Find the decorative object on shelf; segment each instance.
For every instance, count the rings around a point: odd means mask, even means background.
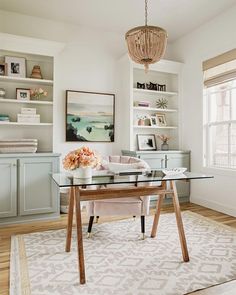
[[[158,135],[158,137],[162,142],[161,146],[161,150],[165,151],[169,150],[168,139],[169,141],[170,137],[163,134],[162,135]]]
[[[48,94],[49,93],[41,88],[37,88],[39,89],[30,89],[30,97],[34,99],[40,99],[44,97],[47,97]]]
[[[167,41],[167,32],[163,28],[155,26],[147,26],[147,0],[145,0],[145,25],[143,26],[136,27],[130,30],[126,33],[125,38],[127,43],[129,55],[133,61],[139,64],[144,64],[145,72],[147,72],[150,64],[158,62],[164,55],[166,47]]]
[[[16,88],[16,99],[19,100],[26,100],[26,101],[30,100],[30,89],[20,88]]]
[[[158,126],[157,117],[158,116],[150,116],[150,126]]]
[[[150,119],[145,116],[141,115],[138,115],[137,118],[137,124],[140,126],[145,126],[147,122],[145,121],[148,120],[148,124],[149,126]]]
[[[37,150],[38,144],[38,140],[36,139],[7,139],[3,140],[0,140],[0,153],[35,153]]]
[[[3,122],[10,122],[9,115],[5,114],[0,114],[0,123]]]
[[[156,144],[155,135],[153,134],[137,134],[137,140],[138,150],[143,150],[143,151],[147,150],[148,151],[152,150],[156,150]]]
[[[43,79],[43,78],[40,67],[39,65],[34,65],[33,69],[32,70],[32,74],[31,72],[30,78],[37,79]]]
[[[92,177],[92,168],[94,168],[98,167],[101,163],[101,159],[99,155],[94,151],[89,148],[84,146],[85,147],[80,148],[69,153],[66,156],[63,160],[63,165],[64,169],[72,171],[73,173],[74,178],[88,178]]]
[[[166,120],[165,114],[156,114],[158,126],[166,126],[167,125]]]
[[[66,141],[97,142],[114,142],[114,130],[115,96],[114,94],[102,93],[89,92],[66,90]]]
[[[5,56],[5,62],[7,65],[7,74],[8,76],[24,78],[26,77],[26,59],[22,57],[17,57]]]
[[[6,92],[4,88],[0,88],[0,98],[5,98]]]
[[[0,63],[0,76],[6,76],[7,74],[7,64],[5,63]]]
[[[166,91],[166,84],[158,84],[157,89],[159,91]]]
[[[158,84],[156,83],[149,82],[151,83],[147,84],[149,83],[146,83],[146,88],[149,90],[156,90],[157,92],[158,88]]]
[[[168,100],[165,98],[161,98],[157,100],[156,103],[156,107],[162,109],[166,109],[168,106]]]
[[[140,89],[145,89],[145,83],[141,83],[137,82],[137,88]]]
[[[150,107],[150,102],[146,101],[137,101],[136,103],[135,101],[135,105],[141,107]]]
[[[19,114],[17,114],[17,122],[22,123],[40,123],[40,115],[38,114],[36,114],[36,109],[34,108],[21,108],[21,113]]]

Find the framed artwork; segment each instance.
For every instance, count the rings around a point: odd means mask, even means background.
[[[156,115],[157,119],[158,126],[166,126],[167,125],[166,120],[165,114],[158,114]]]
[[[137,134],[137,138],[138,150],[143,151],[152,150],[156,150],[156,142],[155,135],[153,134]]]
[[[66,141],[93,142],[114,142],[114,125],[115,121],[114,117],[115,111],[115,94],[89,92],[68,90],[66,92]]]
[[[19,100],[30,100],[30,89],[18,88],[16,88],[16,99]]]
[[[149,120],[150,118],[150,125],[153,126],[157,126],[158,124],[157,120],[157,116],[150,116]]]
[[[4,76],[7,75],[7,64],[5,63],[0,63],[0,76]]]
[[[24,78],[26,77],[26,62],[25,58],[21,57],[17,57],[5,56],[5,62],[7,65],[7,74],[8,76]]]

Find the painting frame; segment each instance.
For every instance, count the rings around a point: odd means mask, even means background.
[[[115,94],[111,93],[95,92],[72,90],[66,90],[65,122],[65,142],[100,142],[113,143],[115,140]],[[74,108],[71,106],[74,105]],[[77,110],[77,114],[75,113]],[[85,121],[87,125],[85,125]]]
[[[0,76],[7,76],[7,64],[5,63],[0,63]]]
[[[16,99],[18,100],[25,101],[29,101],[30,99],[30,89],[26,88],[16,88]]]
[[[157,116],[150,116],[149,118],[150,122],[150,126],[158,126]]]
[[[157,122],[158,126],[167,126],[166,118],[165,114],[156,114]]]
[[[7,65],[7,75],[13,77],[22,78],[26,78],[26,59],[23,57],[5,56],[5,62]]]
[[[157,150],[157,146],[156,141],[155,134],[137,134],[137,146],[139,151],[155,151]],[[151,142],[151,145],[153,145],[149,147],[147,142],[144,142],[144,140]]]

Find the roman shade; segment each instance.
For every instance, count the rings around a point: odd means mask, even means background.
[[[206,88],[209,87],[236,79],[236,49],[234,49],[210,59],[203,62],[204,80],[204,85]]]

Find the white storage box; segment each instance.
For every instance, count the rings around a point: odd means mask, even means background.
[[[22,123],[40,123],[40,115],[38,114],[33,115],[27,114],[17,114],[17,122]]]

